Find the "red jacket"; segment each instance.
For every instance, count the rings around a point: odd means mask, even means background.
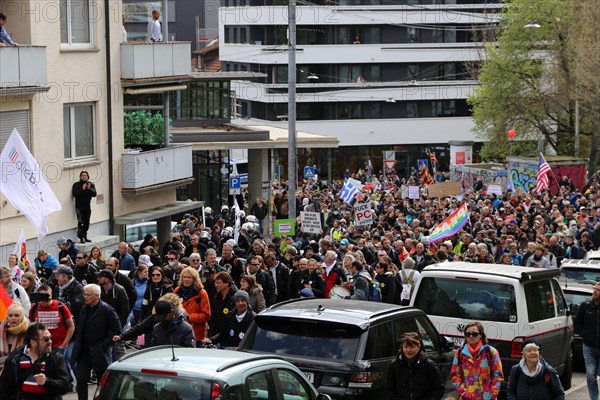
[[[207,292],[204,289],[202,285],[199,286],[199,294],[186,300],[183,300],[182,305],[188,314],[188,322],[193,326],[196,342],[200,341],[206,338],[207,333],[208,323],[211,317],[211,310],[210,303]],[[173,292],[177,294],[179,291],[180,287],[177,287]]]

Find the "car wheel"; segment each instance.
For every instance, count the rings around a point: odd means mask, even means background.
[[[562,383],[563,388],[565,391],[571,388],[572,373],[573,369],[572,350],[569,350],[566,361],[565,362],[565,367],[563,373],[560,377],[561,385]]]

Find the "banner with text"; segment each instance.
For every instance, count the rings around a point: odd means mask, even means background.
[[[370,203],[358,203],[354,205],[355,221],[355,226],[370,226],[373,222],[373,211],[371,210]]]
[[[314,212],[300,211],[301,219],[302,231],[305,233],[312,233],[319,234],[321,231],[321,220],[319,212]]]

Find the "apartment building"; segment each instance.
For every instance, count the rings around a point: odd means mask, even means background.
[[[0,196],[0,239],[3,246],[2,261],[14,245],[21,227],[25,227],[29,256],[33,260],[38,249],[47,248],[56,255],[56,239],[60,236],[76,239],[76,219],[71,188],[82,170],[88,171],[91,179],[96,185],[98,195],[92,202],[90,238],[107,241],[107,235],[112,234],[113,243],[121,225],[157,219],[163,232],[168,225],[168,215],[194,207],[175,202],[175,187],[191,180],[191,146],[178,146],[134,154],[125,154],[123,127],[123,92],[165,93],[186,87],[190,72],[190,43],[122,44],[122,0],[0,0],[0,9],[8,18],[4,27],[20,47],[0,47],[0,149],[4,145],[13,128],[17,128],[62,206],[62,210],[48,217],[49,234],[42,243],[37,243],[35,228],[4,197]]]
[[[383,151],[395,150],[396,169],[401,176],[406,175],[419,158],[426,158],[429,150],[435,153],[440,164],[447,167],[453,150],[464,152],[466,146],[476,155],[481,141],[471,130],[473,126],[467,99],[478,82],[472,77],[483,54],[482,39],[494,30],[502,4],[495,0],[343,0],[339,2],[318,0],[298,3],[296,60],[297,90],[297,130],[336,137],[341,141],[339,149],[301,150],[298,165],[317,165],[325,178],[339,178],[345,168],[359,169],[370,159],[376,169],[382,169]],[[222,0],[219,19],[220,55],[222,71],[249,71],[265,73],[269,76],[260,82],[232,82],[232,88],[238,103],[238,119],[231,121],[243,125],[263,125],[287,128],[287,100],[288,59],[287,36],[287,3],[276,0]]]

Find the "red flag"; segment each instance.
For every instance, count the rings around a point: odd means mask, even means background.
[[[0,320],[4,320],[6,317],[8,313],[8,309],[9,307],[13,302],[3,286],[1,284],[0,286]]]

